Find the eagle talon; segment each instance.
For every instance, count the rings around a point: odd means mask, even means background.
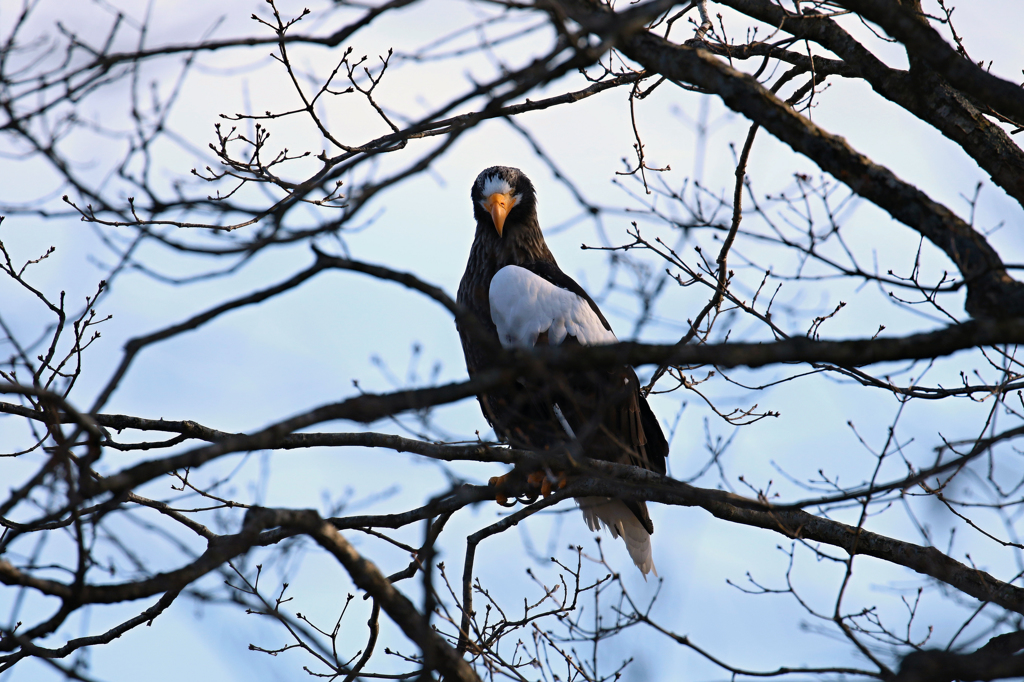
[[[565,487],[567,483],[566,473],[562,472],[549,474],[544,470],[540,470],[532,473],[527,476],[527,482],[533,487],[539,487],[541,496],[548,497],[557,489],[561,489]]]
[[[556,489],[559,490],[563,489],[567,484],[567,475],[563,472],[559,472],[554,475],[554,482],[551,477],[545,477],[545,478],[541,487],[541,494],[545,497],[547,497],[554,493]]]
[[[536,488],[542,486],[547,477],[545,471],[541,470],[532,473],[527,476],[527,481],[530,486]]]
[[[515,499],[510,503],[507,495],[500,491],[512,474],[510,471],[509,473],[501,476],[491,477],[488,481],[488,485],[492,486],[496,489],[495,500],[500,506],[509,507],[515,506]]]

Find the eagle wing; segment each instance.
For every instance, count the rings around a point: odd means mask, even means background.
[[[534,418],[543,416],[548,424],[559,424],[546,432],[555,433],[563,440],[578,441],[586,455],[594,459],[630,464],[664,473],[668,447],[657,421],[639,390],[639,381],[631,367],[573,373],[547,387],[522,386]],[[592,345],[614,343],[618,340],[595,303],[577,283],[559,270],[555,264],[546,262],[501,268],[492,278],[489,289],[490,314],[502,345],[507,348],[533,347],[539,343]],[[631,557],[644,574],[654,570],[650,541],[653,526],[645,503],[595,497],[577,499],[589,529],[596,530],[602,525],[608,527],[614,537],[623,537]]]
[[[550,345],[562,344],[570,335],[581,345],[592,345],[614,343],[618,340],[603,318],[598,316],[591,303],[570,290],[558,286],[527,268],[512,265],[502,268],[492,279],[489,291],[491,315],[503,348],[534,347],[544,332]]]

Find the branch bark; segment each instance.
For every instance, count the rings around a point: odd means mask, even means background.
[[[1024,676],[1024,654],[1019,653],[1024,647],[1024,631],[1017,631],[995,637],[976,651],[964,654],[940,650],[929,650],[913,652],[905,657],[893,682],[950,682],[954,680],[990,680]]]
[[[831,67],[833,71],[847,77],[860,77],[867,81],[877,93],[928,123],[957,144],[987,172],[995,183],[1024,206],[1024,152],[1001,127],[992,123],[961,93],[956,91],[933,70],[912,68],[908,71],[890,68],[831,19],[823,16],[794,14],[767,0],[721,0],[725,5],[794,36],[813,41],[839,56],[846,70]],[[833,60],[822,59],[822,66]],[[816,71],[819,60],[815,58]]]
[[[926,547],[881,535],[827,518],[816,516],[802,510],[780,510],[762,502],[718,490],[702,489],[633,467],[602,462],[587,462],[590,475],[571,481],[565,489],[573,496],[607,496],[652,501],[681,506],[698,506],[726,521],[767,529],[792,538],[819,542],[843,549],[850,555],[871,556],[896,565],[900,565],[943,582],[981,601],[992,602],[1012,611],[1024,614],[1024,589],[1000,580],[987,573],[954,560],[934,547]],[[594,476],[592,472],[601,472],[601,477]]]
[[[917,231],[943,251],[957,267],[968,285],[966,309],[972,316],[1002,318],[1024,316],[1024,284],[1010,278],[998,254],[982,235],[944,206],[853,149],[843,138],[829,133],[798,113],[751,77],[731,67],[703,49],[676,45],[644,30],[622,40],[617,45],[622,52],[645,68],[673,80],[693,84],[719,96],[727,106],[759,124],[782,141],[901,222]],[[570,16],[585,26],[599,24],[596,18],[609,12],[606,8],[588,0],[578,0],[564,4]]]
[[[888,34],[902,43],[911,54],[926,62],[954,87],[990,105],[994,109],[1016,120],[1024,120],[1024,91],[1016,84],[997,77],[959,54],[928,24],[922,20],[919,14],[892,0],[842,0],[841,4],[883,28]]]
[[[322,519],[315,510],[286,510],[255,508],[247,513],[246,524],[261,527],[276,525],[300,531],[310,536],[341,563],[356,585],[371,595],[388,615],[423,652],[426,670],[435,669],[443,674],[445,679],[466,682],[479,682],[479,678],[466,661],[439,635],[429,625],[428,619],[416,609],[412,602],[394,587],[373,563],[360,556],[334,526]]]

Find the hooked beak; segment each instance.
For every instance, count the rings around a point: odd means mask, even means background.
[[[488,197],[482,202],[484,207],[490,214],[495,227],[500,237],[502,235],[503,225],[509,211],[516,205],[518,197],[513,197],[508,194],[502,193],[494,193]]]

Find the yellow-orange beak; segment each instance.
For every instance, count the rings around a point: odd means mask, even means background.
[[[484,207],[490,214],[495,227],[500,237],[502,235],[503,225],[508,213],[516,203],[516,199],[508,194],[502,193],[493,193],[483,203]]]

